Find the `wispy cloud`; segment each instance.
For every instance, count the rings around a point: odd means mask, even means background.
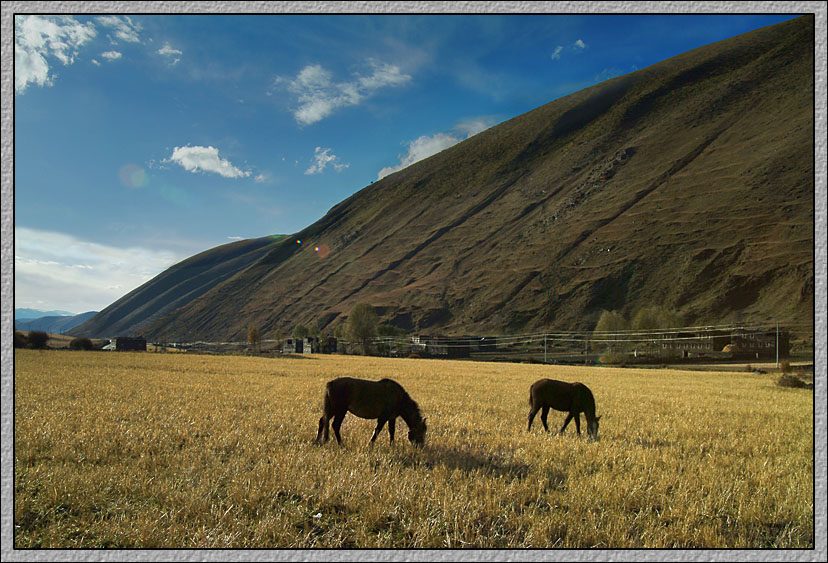
[[[335,82],[332,73],[320,65],[309,65],[302,69],[294,79],[276,78],[276,86],[286,85],[288,91],[295,96],[299,106],[293,113],[297,122],[303,125],[308,125],[319,121],[329,116],[339,108],[357,105],[380,89],[402,85],[410,80],[411,76],[401,72],[398,66],[379,62],[371,58],[366,62],[370,74],[353,73],[351,81]]]
[[[593,79],[595,83],[599,83],[624,74],[622,70],[616,67],[611,67],[602,69],[599,73],[595,75]]]
[[[211,146],[206,147],[202,146],[186,146],[182,147],[175,147],[170,158],[162,162],[174,162],[191,172],[199,172],[201,171],[215,173],[228,178],[234,178],[247,177],[251,175],[251,171],[243,171],[235,166],[227,159],[220,158],[218,149]]]
[[[443,132],[430,136],[424,135],[408,143],[408,152],[404,155],[398,155],[401,162],[397,165],[383,168],[379,171],[377,179],[381,179],[388,175],[398,171],[450,147],[492,126],[493,120],[486,118],[478,118],[462,122],[453,128],[456,133],[447,133]]]
[[[349,167],[349,164],[344,164],[340,162],[338,157],[330,152],[330,148],[323,149],[322,147],[316,146],[313,164],[305,171],[305,175],[319,174],[325,169],[328,164],[332,165],[337,172],[340,172],[344,169]]]
[[[572,53],[576,53],[581,51],[587,48],[587,44],[584,43],[581,39],[577,39],[577,40],[567,47],[565,47],[562,45],[557,45],[553,51],[550,55],[551,60],[560,60],[562,55],[566,51]]]
[[[42,86],[51,86],[53,78],[50,74],[49,58],[53,57],[65,65],[72,64],[79,48],[96,37],[96,30],[93,24],[83,24],[68,16],[32,16],[15,16],[15,91],[22,94],[30,83]]]
[[[114,36],[108,36],[111,43],[116,44],[117,40],[134,43],[141,42],[140,36],[141,26],[133,21],[127,16],[106,15],[108,16],[98,16],[97,21],[103,26],[111,29]]]
[[[551,59],[555,60],[560,59],[561,52],[563,51],[563,46],[558,45],[550,56],[552,58]]]
[[[168,58],[170,65],[174,65],[178,63],[182,54],[183,54],[181,50],[175,49],[174,50],[168,42],[160,49],[156,53]]]
[[[15,304],[20,307],[26,307],[70,310],[76,313],[102,309],[137,287],[186,257],[177,255],[169,251],[136,247],[123,248],[104,245],[84,240],[62,233],[20,227],[16,227],[14,240],[15,246]]]
[[[119,59],[122,57],[122,53],[121,53],[117,51],[107,51],[107,52],[100,53],[102,57],[112,61]]]

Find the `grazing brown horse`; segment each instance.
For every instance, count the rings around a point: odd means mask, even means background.
[[[372,381],[346,377],[330,380],[326,385],[323,402],[323,414],[320,418],[316,442],[323,445],[329,438],[329,422],[332,418],[332,425],[337,442],[341,445],[340,427],[347,412],[350,412],[361,418],[378,420],[377,424],[370,441],[372,445],[387,422],[391,444],[394,439],[396,418],[401,416],[409,427],[408,438],[413,444],[420,446],[424,445],[426,430],[425,419],[421,416],[419,407],[400,384],[390,379],[383,379],[379,381]]]
[[[541,422],[548,433],[547,416],[550,408],[568,413],[559,433],[563,433],[570,420],[575,419],[577,432],[580,436],[580,412],[584,413],[586,418],[588,435],[594,439],[598,438],[599,417],[595,417],[595,403],[593,395],[589,388],[579,382],[571,383],[548,379],[542,379],[535,382],[530,388],[530,403],[531,407],[528,417],[528,430],[531,430],[531,426],[536,413],[541,409]]]

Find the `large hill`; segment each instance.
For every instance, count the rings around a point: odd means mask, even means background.
[[[103,338],[121,335],[147,334],[146,327],[159,318],[190,302],[245,268],[263,256],[282,237],[270,236],[233,242],[202,252],[179,263],[137,288],[70,332],[71,335]]]
[[[298,323],[332,329],[358,302],[372,303],[383,320],[408,330],[462,334],[501,334],[543,329],[592,329],[602,310],[620,310],[629,316],[643,306],[658,305],[680,312],[686,324],[711,324],[744,320],[814,323],[814,17],[805,16],[694,50],[633,73],[598,84],[514,118],[368,186],[330,210],[326,216],[294,236],[259,246],[253,260],[236,263],[192,294],[136,317],[163,293],[162,275],[114,304],[73,333],[97,336],[130,330],[130,315],[145,321],[139,329],[150,338],[244,340],[250,324],[266,333],[288,332]]]

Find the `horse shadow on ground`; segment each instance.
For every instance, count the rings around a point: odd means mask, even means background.
[[[502,455],[482,450],[474,450],[463,448],[450,448],[439,445],[427,445],[422,450],[403,452],[395,452],[394,456],[398,462],[406,467],[432,469],[436,466],[442,466],[451,470],[458,470],[468,473],[477,473],[508,480],[522,480],[529,474],[530,468],[529,464],[516,462]]]

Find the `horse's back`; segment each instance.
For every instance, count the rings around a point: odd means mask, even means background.
[[[400,384],[388,378],[377,381],[346,377],[342,377],[329,381],[326,385],[326,395],[338,408],[347,410],[361,418],[374,419],[391,410],[395,410],[400,398],[405,392]]]
[[[590,403],[594,403],[591,392],[587,386],[579,382],[567,382],[549,379],[541,379],[532,384],[530,388],[530,400],[533,406],[546,406],[561,411],[568,411],[582,409]]]

